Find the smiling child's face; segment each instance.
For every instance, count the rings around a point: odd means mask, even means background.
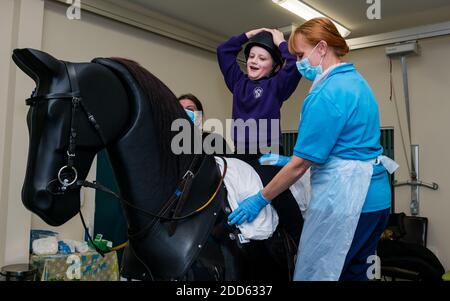
[[[247,61],[247,72],[249,79],[253,80],[257,80],[264,77],[269,75],[273,68],[274,62],[272,57],[270,53],[265,49],[261,47],[257,46],[253,46],[250,50],[249,55]]]

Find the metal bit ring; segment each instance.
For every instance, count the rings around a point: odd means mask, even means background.
[[[66,165],[62,167],[61,167],[59,171],[57,176],[58,180],[61,184],[61,185],[66,186],[66,187],[71,185],[75,183],[77,179],[77,171],[74,166],[70,167]],[[74,178],[69,184],[66,179],[65,182],[61,177],[62,172],[66,169],[70,169],[69,168],[73,171],[74,174]]]

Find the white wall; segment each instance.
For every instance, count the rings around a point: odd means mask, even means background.
[[[31,217],[30,212],[25,209],[21,202],[21,186],[23,181],[26,164],[28,138],[25,120],[27,109],[24,102],[34,87],[34,83],[22,72],[18,72],[11,60],[12,49],[26,47],[40,48],[42,37],[42,24],[44,4],[42,1],[28,0],[5,0],[0,2],[0,30],[2,41],[0,45],[0,60],[2,68],[0,68],[0,112],[1,122],[0,141],[1,167],[0,184],[0,265],[28,261],[29,234]]]
[[[7,211],[8,207],[6,190],[9,183],[4,175],[6,168],[4,160],[5,156],[10,154],[9,150],[6,146],[6,135],[9,134],[5,127],[10,124],[9,120],[7,121],[8,90],[10,73],[9,72],[10,60],[11,38],[13,23],[14,4],[12,0],[10,1],[4,1],[0,2],[0,10],[1,14],[0,21],[0,36],[3,42],[0,45],[0,66],[4,66],[0,71],[0,119],[1,123],[0,128],[0,171],[2,171],[0,175],[0,259],[0,266],[4,263],[5,251],[5,243],[7,219]]]

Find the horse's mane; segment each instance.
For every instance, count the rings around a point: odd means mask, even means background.
[[[154,141],[161,146],[160,159],[162,171],[165,177],[169,177],[176,180],[188,169],[192,156],[188,155],[175,155],[171,149],[171,144],[172,138],[178,133],[171,131],[171,125],[174,120],[180,118],[186,119],[187,115],[174,94],[166,85],[155,76],[136,62],[129,59],[114,57],[111,59],[125,66],[136,80],[150,103],[151,103],[153,120],[158,141]],[[168,183],[174,183],[172,180]]]

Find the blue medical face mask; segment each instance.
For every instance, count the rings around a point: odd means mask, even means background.
[[[185,109],[186,114],[187,114],[193,123],[195,124],[195,120],[196,116],[194,112],[190,110]]]
[[[314,51],[318,45],[318,43],[313,49],[309,55],[301,60],[296,62],[296,65],[298,70],[301,75],[309,80],[314,81],[315,78],[323,72],[323,69],[321,65],[324,57],[322,57],[320,63],[316,66],[312,66],[310,62],[309,58]]]

